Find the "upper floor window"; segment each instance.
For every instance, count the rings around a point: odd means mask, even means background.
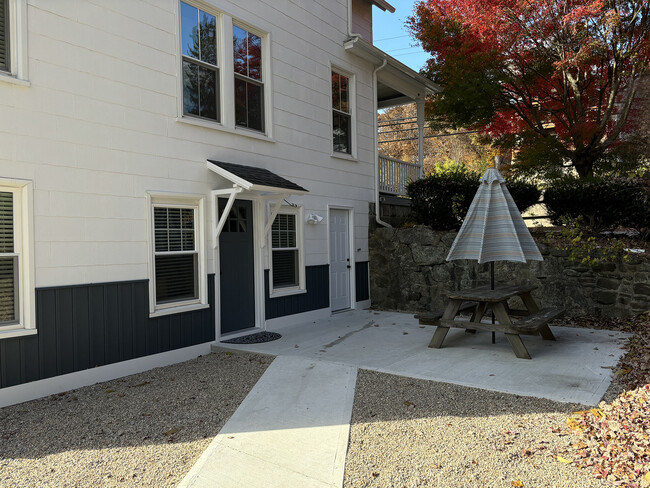
[[[0,70],[10,72],[10,55],[9,44],[10,40],[9,23],[9,9],[8,0],[0,0]]]
[[[214,120],[220,122],[219,83],[220,78],[217,51],[217,24],[216,17],[194,6],[181,2],[181,22],[183,89],[183,113]]]
[[[331,76],[332,102],[333,130],[333,151],[338,152],[351,154],[352,138],[352,120],[350,104],[350,78],[336,72],[332,71]]]
[[[261,37],[250,32],[245,29],[233,24],[233,54],[235,105],[235,124],[239,126],[264,132],[264,88],[262,68],[262,41]]]

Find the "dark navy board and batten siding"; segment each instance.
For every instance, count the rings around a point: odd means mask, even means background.
[[[36,323],[38,331],[36,335],[0,340],[0,388],[48,378],[199,344],[214,341],[215,337],[214,308],[214,274],[208,276],[208,290],[209,308],[154,318],[149,317],[149,289],[147,280],[36,289]]]
[[[355,283],[356,302],[368,300],[370,298],[369,279],[369,264],[367,260],[362,262],[355,262],[355,266],[356,276]]]
[[[269,270],[265,270],[265,293],[266,301],[265,308],[267,320],[300,313],[326,308],[330,306],[329,295],[329,265],[318,265],[305,267],[306,281],[306,292],[282,297],[270,298],[269,293]],[[363,301],[369,299],[369,287],[368,262],[356,262],[356,291],[356,301]]]

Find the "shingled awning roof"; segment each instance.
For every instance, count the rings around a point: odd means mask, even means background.
[[[208,168],[223,177],[247,190],[274,193],[280,193],[303,194],[309,191],[293,182],[286,179],[266,169],[262,168],[218,161],[208,159]]]

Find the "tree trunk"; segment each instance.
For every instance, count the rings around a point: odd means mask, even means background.
[[[593,172],[594,164],[599,156],[593,154],[587,153],[574,153],[570,158],[573,165],[578,174],[581,179],[588,178],[593,176]]]

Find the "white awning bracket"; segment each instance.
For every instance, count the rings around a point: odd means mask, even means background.
[[[260,247],[264,248],[266,244],[267,240],[268,233],[280,209],[285,198],[287,198],[291,195],[288,194],[278,196],[277,202],[275,204],[272,209],[267,222],[264,229],[262,242]]]
[[[214,249],[218,248],[219,237],[234,203],[237,195],[243,191],[242,187],[235,185],[232,189],[214,190],[211,192],[212,202],[212,208],[215,216],[218,215],[218,200],[219,196],[229,195],[228,200],[223,211],[219,217],[218,222],[214,231],[213,244]]]

